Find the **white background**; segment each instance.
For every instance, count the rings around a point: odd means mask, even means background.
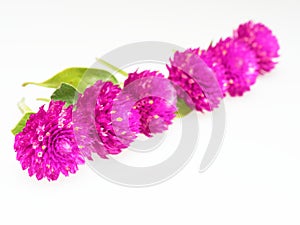
[[[0,0],[0,68],[1,88],[0,135],[0,176],[1,180],[0,205],[0,224],[165,224],[229,224],[233,225],[260,224],[300,224],[300,177],[299,118],[300,113],[299,100],[299,76],[300,4],[298,0],[254,0],[250,1],[234,0],[219,1],[213,0],[175,1],[164,0],[140,1],[103,1],[97,0],[74,1]],[[26,172],[21,170],[19,162],[15,160],[13,145],[14,138],[10,131],[21,116],[16,107],[16,103],[24,96],[28,97],[28,102],[35,110],[40,102],[36,103],[32,97],[47,97],[50,92],[41,88],[30,87],[22,88],[21,84],[26,81],[43,81],[63,69],[72,66],[89,66],[94,63],[94,59],[119,46],[138,41],[152,40],[169,42],[185,47],[207,47],[211,40],[215,40],[230,35],[233,28],[250,19],[267,24],[278,37],[281,47],[281,61],[273,72],[259,79],[253,89],[242,98],[226,98],[227,121],[226,134],[220,155],[212,166],[207,172],[200,174],[198,170],[205,147],[205,139],[201,142],[193,159],[177,176],[160,185],[141,189],[123,187],[111,183],[99,177],[86,166],[81,166],[78,173],[68,178],[63,178],[56,182],[40,181],[28,177]],[[200,115],[203,125],[202,132],[210,123],[210,115]]]

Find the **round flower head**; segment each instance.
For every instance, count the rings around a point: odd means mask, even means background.
[[[225,69],[223,65],[219,63],[219,61],[215,56],[213,53],[213,51],[205,50],[198,50],[198,53],[203,61],[207,64],[207,66],[213,70],[215,74],[219,84],[223,97],[224,97],[227,91],[227,83],[224,75],[225,71]]]
[[[154,71],[152,72],[147,70],[139,73],[138,72],[130,73],[124,83],[124,91],[130,94],[136,101],[132,108],[138,111],[140,115],[139,128],[139,132],[149,137],[156,133],[160,133],[167,130],[169,124],[171,124],[177,110],[176,105],[177,100],[176,96],[176,92],[171,84],[161,73]]]
[[[232,96],[242,96],[244,92],[249,91],[252,84],[254,84],[258,75],[258,67],[256,57],[254,52],[242,41],[230,38],[218,41],[215,47],[211,46],[208,50],[216,57],[214,59],[217,64],[222,64],[225,70],[224,77],[226,81],[225,85],[227,88],[228,93]]]
[[[259,69],[260,74],[271,71],[275,67],[276,63],[274,60],[275,58],[279,57],[278,50],[279,52],[279,44],[277,38],[273,35],[271,30],[263,24],[259,23],[254,23],[251,21],[240,25],[234,33],[234,37],[238,39],[243,40],[255,53],[258,61]]]
[[[214,108],[218,107],[218,105],[223,96],[221,88],[223,84],[222,83],[222,79],[220,71],[217,76],[213,69],[209,67],[199,54],[199,49],[188,49],[183,52],[176,52],[170,66],[166,65],[169,71],[169,78],[177,88],[177,92],[179,97],[183,99],[190,107],[202,112],[205,110],[210,111]],[[207,59],[208,62],[208,56]]]
[[[104,82],[100,80],[90,87],[85,90],[84,94],[79,96],[74,113],[74,121],[75,133],[77,141],[78,142],[85,157],[92,160],[91,153],[94,152],[103,158],[107,158],[107,154],[116,154],[120,153],[122,149],[127,148],[136,137],[136,132],[138,129],[139,113],[135,110],[131,110],[131,106],[134,103],[128,95],[120,95],[121,89],[120,87],[110,82]]]
[[[49,180],[57,180],[60,173],[64,174],[66,177],[70,173],[75,173],[78,169],[78,165],[84,163],[84,158],[79,149],[76,143],[73,131],[72,114],[72,105],[66,108],[64,107],[65,103],[60,101],[55,102],[51,101],[48,109],[46,112],[43,105],[36,114],[32,114],[27,122],[23,131],[16,135],[15,139],[14,148],[17,153],[17,160],[19,160],[22,166],[23,170],[27,169],[30,176],[36,175],[36,178],[39,180],[45,177]]]

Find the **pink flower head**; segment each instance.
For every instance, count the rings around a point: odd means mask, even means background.
[[[223,65],[221,64],[219,59],[215,56],[213,51],[205,50],[199,50],[198,53],[203,61],[207,64],[207,66],[213,70],[215,74],[219,84],[220,88],[222,92],[223,98],[228,90],[226,82],[227,83],[224,75],[225,73],[225,69]],[[210,47],[211,49],[211,46]]]
[[[110,82],[104,82],[100,80],[90,87],[85,90],[84,94],[79,96],[74,113],[74,123],[76,139],[80,146],[83,153],[88,159],[92,159],[91,154],[94,152],[103,158],[107,158],[107,154],[117,154],[121,152],[121,150],[127,148],[136,137],[136,133],[138,130],[139,115],[137,110],[131,110],[131,107],[134,103],[128,95],[120,95],[121,91],[120,87]]]
[[[277,39],[272,33],[270,29],[264,25],[260,23],[255,23],[251,21],[240,25],[234,33],[234,37],[238,39],[243,40],[255,53],[258,60],[259,72],[262,74],[270,71],[275,67],[276,63],[274,60],[275,58],[279,57],[278,50],[279,52],[279,44]]]
[[[176,105],[177,100],[176,96],[176,92],[171,84],[161,73],[154,71],[152,72],[147,70],[139,73],[138,72],[130,73],[128,77],[124,83],[124,91],[130,94],[136,101],[133,108],[139,112],[140,116],[139,128],[139,132],[149,137],[156,133],[160,133],[166,130],[170,124],[171,124],[177,110]]]
[[[218,42],[215,47],[210,46],[209,50],[214,56],[215,63],[222,64],[225,70],[224,77],[225,81],[225,85],[227,88],[228,93],[232,96],[242,96],[245,92],[250,90],[250,86],[254,84],[258,75],[258,69],[257,60],[254,52],[243,42],[236,39],[228,38]]]
[[[51,101],[47,111],[44,110],[44,106],[42,106],[36,114],[32,114],[27,122],[25,127],[15,138],[14,148],[17,153],[17,158],[20,162],[23,170],[27,169],[30,176],[36,175],[36,178],[39,180],[45,177],[49,180],[57,180],[60,173],[64,174],[66,177],[70,173],[75,173],[78,169],[78,165],[84,163],[84,158],[79,149],[76,143],[73,131],[72,114],[72,106],[65,108],[64,105],[66,103],[59,101],[55,102]]]
[[[219,71],[220,67],[216,66],[211,68],[205,63],[209,61],[209,57],[207,56],[204,61],[199,54],[199,49],[188,49],[183,52],[176,52],[170,66],[166,65],[169,71],[169,78],[177,87],[178,96],[183,99],[190,107],[202,112],[205,110],[210,111],[214,108],[218,107],[220,101],[223,97],[223,94],[221,88],[223,86],[221,72]],[[215,69],[218,73],[213,70]]]

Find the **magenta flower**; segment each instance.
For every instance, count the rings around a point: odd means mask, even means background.
[[[179,97],[185,100],[185,101],[190,107],[202,112],[205,110],[210,111],[214,108],[218,107],[220,101],[223,97],[222,89],[223,85],[222,71],[222,67],[219,65],[215,65],[211,62],[209,62],[210,58],[207,54],[203,58],[199,54],[199,49],[188,49],[183,52],[176,52],[170,66],[166,65],[169,71],[169,78],[177,88],[177,92]]]
[[[139,132],[149,137],[156,133],[160,133],[168,129],[168,125],[172,124],[172,119],[175,117],[177,109],[176,104],[177,103],[176,92],[171,84],[161,73],[154,71],[152,72],[147,70],[139,73],[138,72],[130,73],[128,77],[124,83],[124,91],[132,96],[136,101],[133,106],[133,109],[135,109],[139,112],[140,116],[139,127]]]
[[[205,62],[207,66],[213,70],[218,81],[223,97],[225,97],[225,95],[227,91],[227,83],[224,75],[225,73],[225,69],[224,67],[216,57],[213,52],[213,51],[204,50],[200,50],[199,48],[198,53],[203,61]],[[210,47],[211,49],[211,46]]]
[[[84,156],[91,160],[92,159],[91,154],[94,152],[103,158],[107,158],[107,154],[116,154],[120,153],[122,149],[128,148],[130,144],[136,137],[136,133],[138,130],[139,115],[137,111],[132,109],[134,102],[130,96],[121,94],[121,88],[109,82],[100,81],[85,90],[84,94],[79,96],[74,113],[74,123],[76,139],[80,146]]]
[[[270,29],[264,25],[260,23],[255,23],[251,21],[240,25],[234,33],[234,37],[238,39],[243,40],[255,53],[258,61],[259,69],[260,74],[271,71],[275,67],[276,63],[274,60],[275,58],[279,57],[278,50],[279,52],[279,44],[277,39],[272,33]]]
[[[15,139],[14,148],[17,153],[17,160],[20,161],[23,170],[27,169],[30,176],[36,175],[36,178],[39,180],[45,177],[49,180],[57,180],[60,173],[64,174],[66,177],[70,173],[75,173],[78,169],[78,165],[84,163],[84,158],[79,149],[74,138],[72,118],[72,106],[65,108],[64,105],[66,103],[59,101],[55,102],[51,101],[47,111],[44,110],[44,106],[42,106],[36,114],[32,114],[27,122],[23,131],[16,135]]]
[[[258,75],[258,69],[257,60],[254,52],[242,41],[236,39],[228,38],[224,40],[221,39],[215,46],[216,47],[210,46],[207,51],[214,55],[214,63],[223,65],[225,70],[224,75],[225,84],[224,84],[227,88],[228,93],[232,96],[242,96],[245,92],[250,90],[250,86],[254,84]]]

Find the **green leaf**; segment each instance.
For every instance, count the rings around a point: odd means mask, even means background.
[[[33,115],[33,112],[27,112],[27,114],[26,112],[18,123],[11,131],[13,135],[15,135],[21,132],[26,125],[27,121],[29,118],[32,113]]]
[[[58,100],[63,101],[66,103],[66,107],[67,106],[75,104],[78,92],[77,92],[75,88],[67,84],[63,83],[62,83],[59,89],[55,90],[53,94],[51,95],[51,99],[54,100]]]
[[[23,97],[22,99],[17,105],[19,109],[23,114],[23,116],[16,126],[10,131],[15,135],[22,131],[23,129],[26,125],[28,118],[29,120],[30,115],[34,113],[25,103],[25,99]]]
[[[188,106],[187,106],[184,100],[180,98],[179,97],[177,101],[177,105],[178,111],[176,112],[176,116],[179,118],[181,118],[185,116],[191,112],[193,110]]]
[[[38,83],[36,82],[26,82],[21,86],[26,86],[30,84],[50,88],[56,88],[56,89],[60,87],[62,83],[65,83],[71,86],[81,93],[89,86],[94,84],[97,80],[110,81],[114,83],[114,84],[118,83],[117,79],[109,72],[108,71],[92,68],[85,68],[76,67],[72,68],[69,68],[62,71],[55,75],[51,78],[43,82]]]

